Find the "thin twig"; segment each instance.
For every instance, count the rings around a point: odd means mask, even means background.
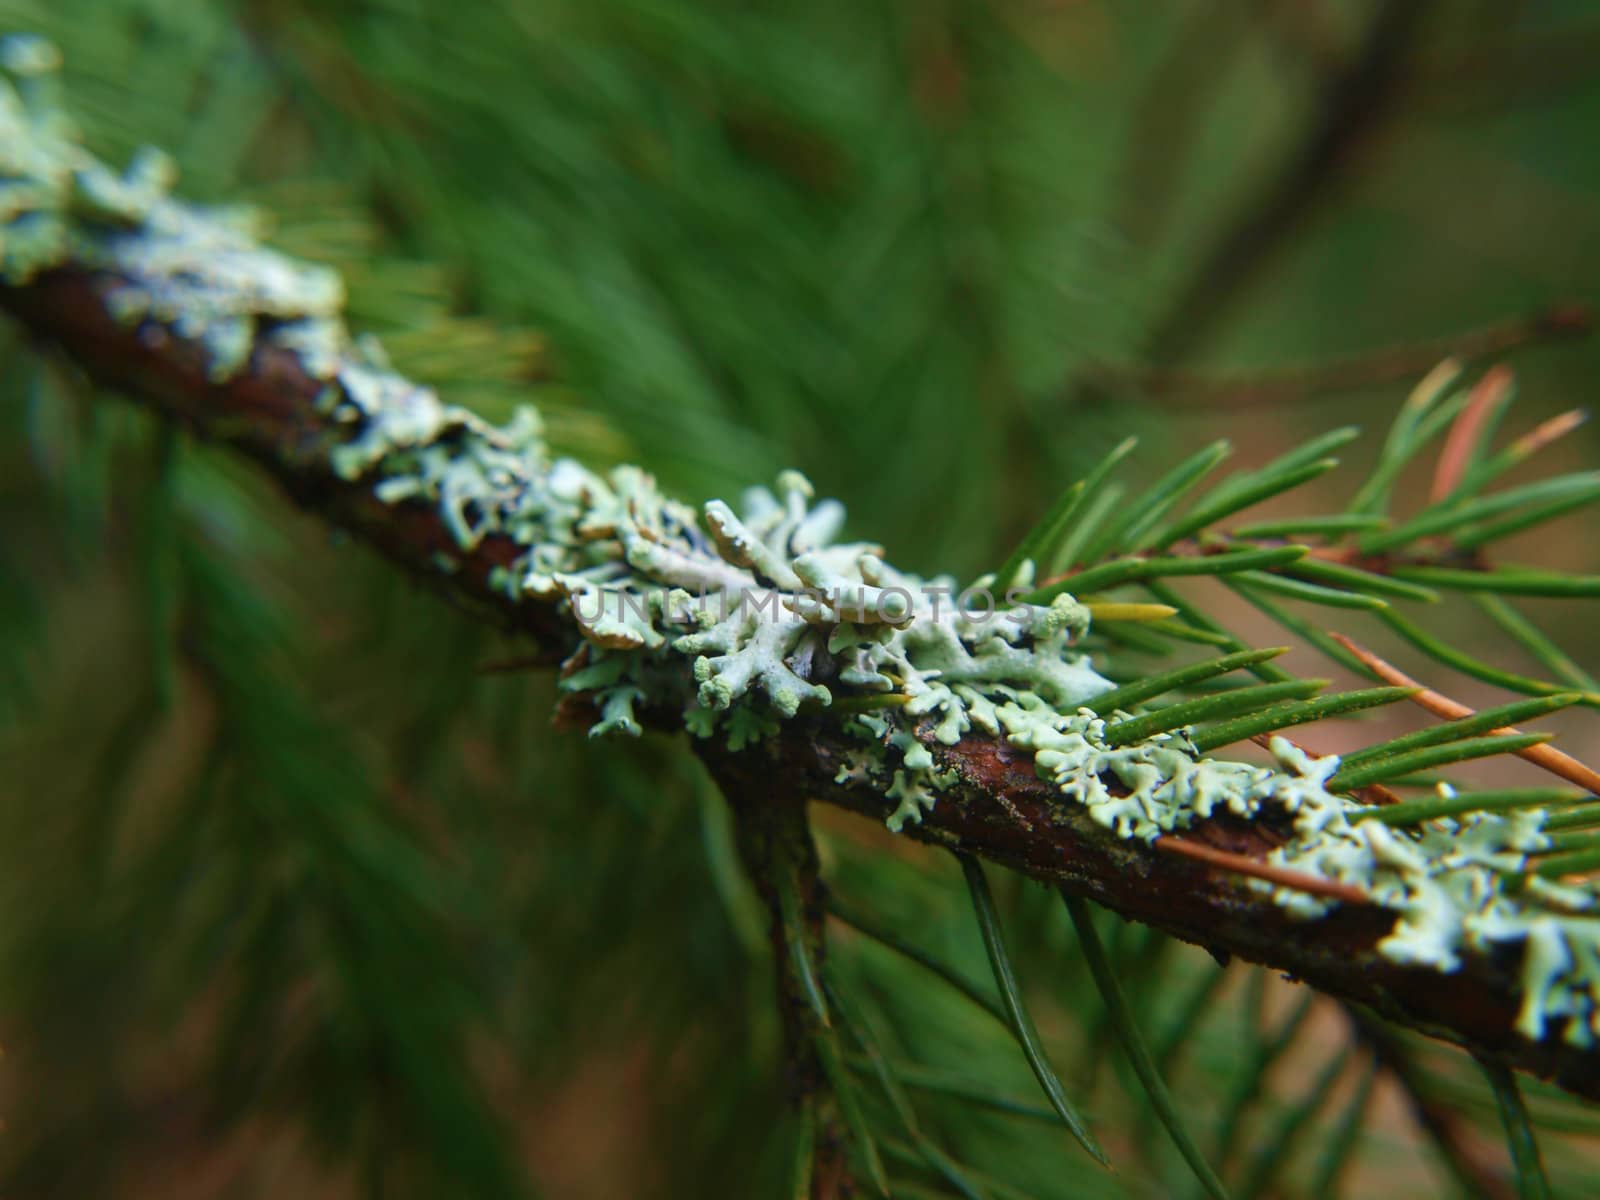
[[[1310,95],[1306,124],[1278,165],[1269,169],[1210,246],[1206,247],[1164,311],[1151,325],[1145,341],[1149,360],[1167,363],[1180,362],[1226,321],[1238,302],[1303,227],[1339,192],[1338,182],[1348,176],[1363,149],[1393,120],[1419,51],[1429,44],[1427,18],[1433,4],[1418,2],[1375,6],[1348,53],[1308,80]]]
[[[1101,383],[1133,387],[1153,401],[1236,409],[1270,406],[1412,380],[1443,358],[1484,359],[1532,345],[1586,338],[1594,330],[1594,315],[1586,305],[1564,302],[1525,317],[1509,319],[1450,337],[1384,347],[1366,353],[1272,371],[1223,373],[1131,365],[1104,365],[1089,369],[1091,378]]]

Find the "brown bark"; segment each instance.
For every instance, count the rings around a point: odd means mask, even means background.
[[[804,949],[820,978],[826,956],[824,892],[818,874],[818,858],[807,820],[805,800],[775,797],[758,779],[752,787],[747,777],[716,777],[733,811],[739,852],[744,869],[767,909],[776,980],[776,991],[785,1044],[785,1088],[794,1107],[808,1106],[814,1117],[811,1177],[811,1200],[836,1200],[856,1194],[848,1163],[845,1133],[817,1052],[818,1018],[806,994],[804,982],[796,966],[790,928],[785,923],[780,887],[788,886],[797,899]]]
[[[1471,959],[1455,974],[1391,963],[1375,947],[1393,926],[1394,914],[1376,907],[1348,904],[1313,922],[1294,918],[1237,875],[1117,837],[1035,775],[1031,756],[993,739],[969,737],[952,748],[931,747],[962,780],[944,794],[920,826],[907,824],[903,832],[922,841],[965,852],[1067,890],[1223,956],[1237,956],[1284,972],[1336,997],[1367,1006],[1383,1016],[1466,1047],[1475,1053],[1548,1078],[1577,1094],[1600,1100],[1600,1052],[1574,1048],[1553,1035],[1536,1044],[1515,1033],[1519,955]],[[896,805],[870,786],[833,783],[852,741],[813,720],[794,726],[765,746],[734,753],[709,743],[702,752],[725,787],[766,789],[773,804],[804,797],[882,820]],[[1187,831],[1184,840],[1260,858],[1284,838],[1268,823],[1219,818]]]

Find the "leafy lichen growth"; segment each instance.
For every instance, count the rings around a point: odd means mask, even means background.
[[[735,751],[758,743],[806,712],[856,737],[836,782],[877,787],[896,803],[889,827],[921,821],[959,777],[940,763],[941,751],[975,730],[1032,753],[1039,774],[1116,836],[1147,841],[1224,811],[1249,820],[1272,814],[1293,830],[1272,860],[1314,877],[1355,885],[1397,918],[1378,951],[1394,962],[1454,972],[1466,956],[1522,946],[1521,1034],[1538,1041],[1562,1023],[1567,1042],[1588,1047],[1600,1032],[1600,923],[1593,888],[1506,883],[1545,842],[1540,811],[1435,820],[1412,832],[1365,820],[1355,801],[1327,789],[1339,760],[1313,758],[1276,738],[1271,766],[1203,758],[1180,730],[1113,747],[1105,738],[1106,719],[1081,706],[1111,688],[1077,647],[1090,613],[1071,596],[976,611],[958,600],[953,579],[924,580],[888,565],[879,546],[837,541],[845,514],[793,471],[734,505],[715,500],[698,512],[661,494],[649,474],[624,466],[603,475],[548,455],[531,408],[499,429],[391,371],[377,346],[353,339],[342,321],[339,277],[263,248],[248,217],[198,209],[173,197],[171,160],[147,150],[119,175],[85,151],[52,98],[53,49],[36,38],[0,40],[0,165],[0,279],[16,286],[67,263],[105,273],[111,311],[149,338],[176,335],[202,347],[214,380],[232,379],[266,348],[291,353],[324,388],[318,405],[332,428],[322,452],[332,475],[367,485],[384,503],[432,506],[464,555],[494,536],[520,547],[513,566],[497,570],[492,584],[507,596],[563,604],[583,640],[562,671],[561,687],[592,701],[592,734],[641,732],[643,711],[675,715],[695,737],[724,737]],[[1334,902],[1285,887],[1261,883],[1290,914],[1314,921]],[[457,559],[442,555],[437,569],[455,571]]]
[[[1554,912],[1548,895],[1516,895],[1508,882],[1524,869],[1527,854],[1547,848],[1543,809],[1522,810],[1505,815],[1486,812],[1425,822],[1416,834],[1371,820],[1367,808],[1325,786],[1340,766],[1338,756],[1314,758],[1281,736],[1271,739],[1272,766],[1202,758],[1180,733],[1160,734],[1134,745],[1111,747],[1104,740],[1105,721],[1088,710],[1063,715],[1027,696],[998,709],[998,722],[1010,742],[1033,751],[1038,770],[1120,836],[1147,839],[1187,827],[1221,809],[1252,820],[1269,810],[1290,820],[1293,836],[1269,855],[1270,862],[1323,880],[1353,885],[1398,918],[1377,949],[1392,962],[1425,966],[1447,974],[1461,968],[1463,950],[1484,954],[1506,945],[1525,944],[1522,1004],[1516,1028],[1531,1040],[1540,1040],[1552,1018],[1567,1018],[1565,1036],[1570,1043],[1587,1048],[1600,1033],[1600,928],[1591,892],[1569,889]],[[1289,912],[1308,919],[1324,915],[1337,901],[1295,889],[1259,883]]]
[[[164,152],[146,147],[119,175],[85,150],[41,83],[55,65],[55,56],[40,39],[18,34],[6,39],[0,57],[20,86],[0,89],[0,273],[8,283],[21,284],[64,259],[105,271],[113,283],[107,302],[114,315],[131,324],[151,322],[205,346],[214,377],[224,378],[243,367],[260,334],[274,326],[336,322],[344,300],[339,275],[324,267],[302,263],[261,247],[255,222],[247,213],[200,209],[169,196],[177,168]]]

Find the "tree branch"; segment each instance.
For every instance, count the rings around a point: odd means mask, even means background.
[[[554,666],[577,646],[578,632],[553,603],[511,599],[489,584],[495,568],[509,568],[523,549],[506,537],[493,534],[464,554],[433,506],[414,502],[384,503],[374,495],[370,480],[349,481],[333,471],[328,451],[343,435],[335,420],[316,405],[326,381],[311,374],[299,356],[287,349],[257,342],[247,368],[220,382],[211,376],[207,349],[153,323],[130,325],[113,316],[108,299],[117,282],[113,276],[78,268],[51,270],[25,286],[0,286],[0,307],[42,340],[57,346],[98,384],[125,392],[203,439],[228,446],[262,466],[300,506],[362,538],[415,577],[499,628],[531,637],[539,646],[538,660]],[[449,554],[460,566],[446,579],[434,566],[439,554]]]
[[[818,874],[818,860],[803,801],[775,801],[765,788],[747,789],[739,779],[716,777],[734,815],[737,843],[744,869],[769,912],[769,935],[773,949],[778,1003],[786,1053],[785,1087],[792,1105],[812,1113],[810,1192],[811,1200],[835,1200],[855,1194],[845,1150],[845,1128],[816,1046],[829,1033],[824,1027],[825,1002],[821,998],[821,972],[825,957],[825,902]]]
[[[973,733],[949,748],[925,738],[941,767],[959,778],[909,835],[1008,867],[1214,951],[1267,965],[1417,1029],[1463,1045],[1475,1054],[1550,1078],[1580,1095],[1600,1100],[1600,1051],[1570,1046],[1553,1035],[1534,1043],[1512,1029],[1518,1006],[1516,961],[1472,956],[1448,979],[1432,968],[1397,965],[1374,949],[1395,922],[1392,911],[1346,903],[1311,924],[1292,917],[1267,894],[1226,869],[1117,837],[1036,775],[1031,756],[1000,739]],[[492,535],[463,550],[432,504],[379,500],[371,479],[340,477],[328,457],[343,435],[316,401],[324,386],[295,355],[260,337],[238,371],[215,379],[203,347],[150,320],[137,324],[118,321],[107,303],[119,280],[73,266],[47,271],[25,285],[0,285],[0,305],[39,338],[60,348],[97,382],[128,392],[202,437],[241,452],[266,468],[302,506],[364,538],[390,559],[488,621],[533,638],[544,660],[554,662],[582,644],[567,608],[553,601],[511,597],[491,579],[523,549],[504,536]],[[807,801],[833,804],[882,822],[897,805],[873,785],[834,783],[852,745],[835,726],[801,713],[756,746],[735,752],[716,738],[695,745],[737,808],[797,812]],[[1250,823],[1218,815],[1185,831],[1185,841],[1259,859],[1288,834],[1263,817]],[[433,563],[441,552],[451,555],[454,569],[441,573]]]
[[[1203,407],[1219,411],[1272,407],[1416,379],[1446,357],[1478,362],[1528,347],[1584,339],[1593,332],[1594,315],[1585,304],[1570,302],[1546,306],[1529,315],[1515,317],[1453,335],[1381,347],[1317,362],[1249,371],[1214,371],[1109,363],[1087,366],[1083,372],[1086,383],[1100,391],[1115,392],[1132,389],[1151,402],[1177,407]]]

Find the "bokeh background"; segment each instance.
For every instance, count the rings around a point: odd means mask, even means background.
[[[65,100],[95,151],[117,163],[148,141],[176,156],[189,197],[264,209],[277,246],[343,270],[355,326],[379,334],[398,368],[497,419],[531,398],[558,449],[594,463],[641,461],[687,499],[733,494],[792,465],[851,506],[851,533],[884,542],[898,564],[970,577],[995,563],[1064,485],[1132,431],[1147,465],[1229,435],[1246,463],[1350,420],[1378,431],[1408,387],[1447,351],[1513,364],[1521,384],[1517,426],[1593,399],[1600,341],[1577,336],[1600,297],[1600,19],[1581,1],[693,0],[0,0],[0,29],[45,33],[65,51]],[[669,740],[596,746],[550,729],[551,680],[482,668],[517,654],[300,513],[239,464],[167,435],[135,408],[98,402],[79,378],[5,329],[0,371],[0,819],[0,1158],[7,1197],[500,1196],[587,1198],[780,1195],[790,1144],[761,916],[739,877],[720,803],[694,759]],[[1179,1088],[1235,1173],[1267,1194],[1315,1195],[1346,1112],[1366,1112],[1345,1187],[1453,1195],[1468,1161],[1499,1168],[1487,1094],[1451,1054],[1401,1039],[1428,1099],[1456,1123],[1442,1141],[1388,1073],[1358,1111],[1371,1061],[1332,1004],[1107,919],[1105,932],[1150,1027],[1186,1031],[1169,1049]],[[1037,1109],[1027,1070],[1002,1032],[900,960],[840,930],[836,965],[904,1057],[925,1065],[924,1116],[975,1164],[1031,1196],[1152,1195],[1187,1185],[1162,1137],[1129,1100],[1063,916],[1043,892],[1000,884],[1039,1020],[1069,1075],[1089,1091],[1120,1173],[1102,1177],[1046,1122],[951,1101],[952,1073]],[[979,978],[984,956],[952,865],[857,821],[821,815],[825,869],[840,893]],[[1536,1091],[1558,1184],[1578,1196],[1599,1118]],[[1554,565],[1594,566],[1594,523],[1578,515],[1514,555]],[[1539,610],[1579,661],[1592,661],[1600,630],[1577,606]],[[1587,430],[1557,449],[1544,470],[1594,461]],[[1179,1025],[1183,1007],[1214,986],[1199,1023]]]

